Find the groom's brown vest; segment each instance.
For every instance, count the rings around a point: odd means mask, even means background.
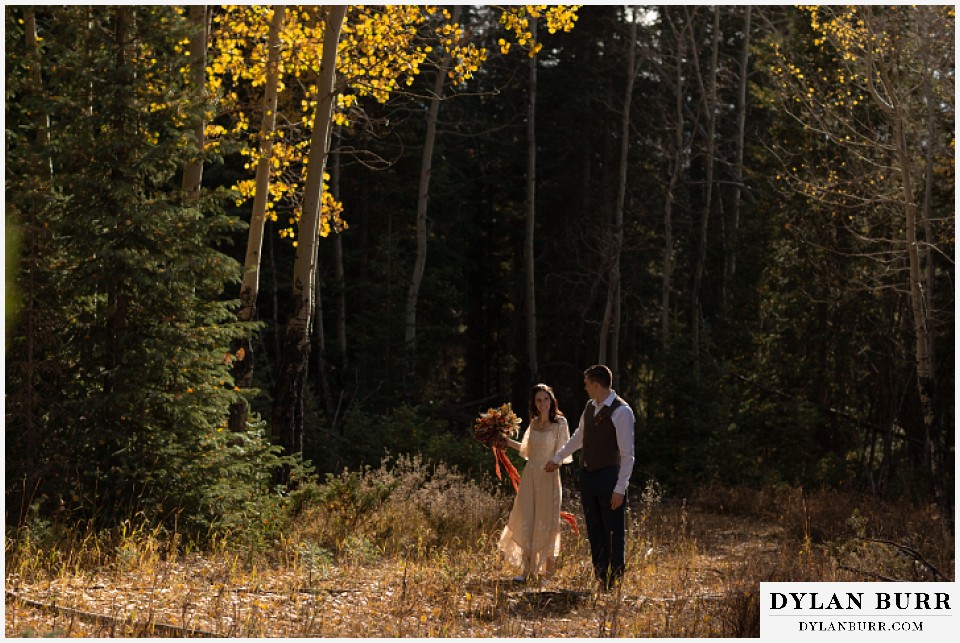
[[[616,429],[611,418],[612,413],[622,405],[627,404],[618,395],[610,406],[601,406],[599,411],[588,401],[581,418],[584,433],[580,457],[580,466],[588,471],[592,471],[611,466],[620,465],[620,454],[616,434]]]

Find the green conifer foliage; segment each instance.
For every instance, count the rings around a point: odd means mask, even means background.
[[[265,491],[274,452],[256,426],[248,434],[226,435],[228,404],[238,395],[229,373],[231,341],[252,330],[236,321],[235,302],[224,299],[227,287],[239,282],[240,264],[216,248],[240,224],[217,205],[223,196],[207,196],[198,204],[182,198],[179,174],[193,142],[187,131],[193,105],[183,84],[185,60],[181,46],[190,24],[175,7],[61,7],[44,16],[50,44],[44,52],[47,108],[53,125],[54,172],[46,193],[59,195],[56,216],[33,226],[58,237],[56,264],[35,262],[41,275],[51,283],[37,303],[56,308],[51,334],[57,341],[43,344],[46,359],[58,367],[57,394],[35,399],[33,436],[20,418],[9,430],[23,441],[36,440],[33,465],[18,466],[21,476],[38,463],[44,472],[20,505],[45,497],[65,510],[106,525],[135,516],[185,527],[204,527],[237,510]],[[16,396],[24,397],[27,379],[11,382]]]

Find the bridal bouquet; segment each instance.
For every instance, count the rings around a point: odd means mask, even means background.
[[[503,448],[507,437],[517,437],[521,421],[513,411],[510,402],[498,407],[489,409],[478,417],[474,425],[474,437],[483,444],[495,447]]]
[[[495,457],[495,470],[497,477],[501,480],[501,464],[505,470],[516,492],[520,481],[519,474],[505,452],[507,446],[506,437],[517,437],[521,421],[513,411],[510,402],[498,407],[489,409],[478,417],[474,425],[474,435],[477,440],[486,445],[491,446]]]

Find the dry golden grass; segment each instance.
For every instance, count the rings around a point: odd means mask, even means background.
[[[617,592],[598,593],[591,580],[588,543],[564,526],[563,550],[556,575],[545,584],[516,585],[508,580],[516,571],[497,561],[495,543],[509,507],[510,495],[485,492],[448,470],[427,470],[417,461],[356,476],[353,492],[322,493],[303,503],[281,543],[260,553],[223,542],[202,553],[184,553],[148,531],[132,531],[111,546],[92,537],[65,551],[41,551],[22,541],[7,557],[6,636],[54,635],[76,637],[137,636],[304,637],[745,637],[759,636],[759,582],[781,580],[872,580],[870,574],[907,580],[933,580],[931,568],[953,573],[953,538],[933,511],[885,505],[844,495],[787,489],[761,492],[718,488],[681,502],[662,501],[651,488],[630,503],[627,576]],[[362,488],[383,490],[386,479],[394,488],[361,514],[333,500],[365,498]],[[919,561],[889,543],[905,544],[920,557]],[[579,516],[579,507],[570,493],[569,509]]]

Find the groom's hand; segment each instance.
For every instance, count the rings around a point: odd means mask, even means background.
[[[623,504],[624,500],[624,494],[615,492],[612,494],[610,506],[611,510],[615,510],[619,508]]]
[[[557,464],[552,461],[548,461],[543,468],[545,472],[551,473],[558,470],[560,465]]]

